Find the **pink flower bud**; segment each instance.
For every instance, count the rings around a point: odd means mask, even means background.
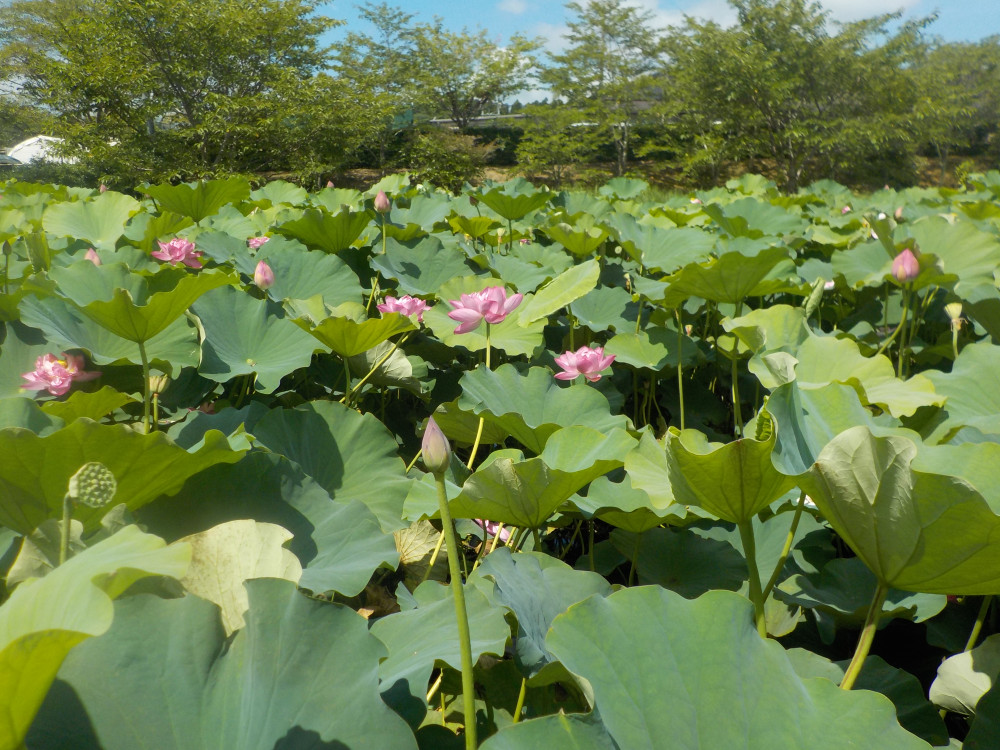
[[[391,205],[389,199],[384,191],[379,191],[374,200],[374,207],[376,211],[383,214],[389,212]]]
[[[103,194],[104,193],[108,190],[108,188],[105,184],[101,183],[99,187],[99,192]]]
[[[422,440],[422,455],[425,468],[433,474],[443,474],[449,467],[451,451],[450,445],[446,437],[432,417],[428,420]]]
[[[256,266],[254,274],[254,283],[261,289],[265,290],[271,287],[275,283],[275,278],[272,270],[268,264],[262,259]]]
[[[94,265],[99,266],[103,263],[94,248],[89,248],[86,252],[84,256],[85,259],[91,261]]]
[[[841,210],[841,215],[845,215],[853,210],[852,209],[850,205],[845,205]]]
[[[270,236],[258,236],[256,237],[252,237],[247,239],[247,244],[250,249],[255,250],[259,249],[262,245],[266,244],[270,240]]]
[[[911,249],[906,248],[896,256],[892,264],[892,275],[902,284],[908,283],[916,279],[920,272],[919,263]]]

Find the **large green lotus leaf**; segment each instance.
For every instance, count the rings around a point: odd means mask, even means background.
[[[600,477],[592,482],[585,497],[575,496],[571,502],[577,509],[588,517],[596,517],[613,526],[634,533],[640,533],[663,524],[670,514],[654,507],[647,493],[632,486],[630,477],[626,475],[622,482],[616,483],[611,481],[606,477]]]
[[[403,388],[421,396],[429,392],[433,386],[433,381],[428,382],[428,365],[426,361],[415,355],[408,356],[391,341],[387,340],[364,352],[348,359],[348,366],[354,374],[362,376],[372,373],[367,382],[371,386],[383,386],[393,388]]]
[[[780,644],[757,636],[749,601],[733,593],[712,591],[692,602],[657,586],[624,589],[606,598],[592,597],[556,618],[546,639],[547,648],[571,671],[590,683],[595,707],[619,748],[659,750],[667,740],[673,750],[737,747],[755,750],[808,747],[820,750],[840,750],[847,747],[916,750],[930,746],[899,727],[892,704],[883,696],[863,691],[844,691],[823,678],[799,679]]]
[[[245,216],[240,209],[233,205],[226,205],[210,217],[204,224],[209,231],[204,234],[197,234],[198,246],[202,247],[203,238],[210,236],[216,237],[220,234],[224,234],[243,242],[248,238],[267,231],[270,225],[267,216],[260,210]]]
[[[995,235],[982,231],[970,222],[964,221],[952,222],[941,216],[930,216],[917,221],[908,227],[908,232],[915,239],[921,253],[934,253],[942,262],[942,269],[946,277],[937,283],[958,279],[954,286],[956,293],[983,283],[994,284],[994,272],[1000,264],[1000,242]]]
[[[991,377],[984,377],[984,373],[996,372],[1000,367],[1000,347],[987,341],[982,341],[964,347],[948,373],[930,370],[925,375],[934,385],[936,391],[947,399],[943,412],[938,418],[938,425],[927,442],[942,441],[962,426],[975,427],[987,434],[1000,434],[1000,389],[994,388]]]
[[[596,260],[591,260],[572,267],[553,279],[536,292],[533,298],[522,306],[519,316],[520,323],[525,326],[538,320],[544,319],[588,293],[596,287],[600,273],[600,266]]]
[[[86,750],[130,750],[151,745],[164,750],[190,750],[366,747],[417,749],[409,727],[379,699],[377,669],[385,648],[369,633],[365,620],[344,606],[306,599],[289,580],[261,579],[247,582],[250,606],[246,626],[227,641],[215,605],[193,596],[168,600],[142,594],[117,603],[112,629],[73,654],[59,674],[67,690],[53,691],[31,731],[31,747],[46,748],[73,746]],[[90,728],[88,732],[73,734],[73,724]]]
[[[187,452],[161,433],[141,434],[123,425],[101,425],[86,419],[79,420],[42,438],[25,429],[9,428],[0,432],[0,524],[26,534],[48,518],[59,518],[70,477],[87,462],[101,462],[115,475],[118,487],[116,501],[125,503],[131,511],[139,508],[160,496],[177,492],[188,478],[217,463],[234,463],[240,459],[242,451],[233,451],[222,434],[214,431],[207,434],[203,445],[197,452]],[[74,518],[84,523],[86,530],[95,530],[107,509],[79,506],[74,509]]]
[[[267,201],[273,204],[301,205],[307,202],[309,195],[307,190],[295,184],[282,180],[274,180],[268,182],[261,187],[251,192],[249,198],[254,201]]]
[[[148,295],[149,285],[145,276],[131,273],[128,266],[121,262],[111,262],[98,266],[87,260],[79,260],[67,266],[56,266],[49,270],[49,275],[57,284],[58,293],[78,306],[82,307],[99,300],[108,301],[112,300],[117,290],[127,290],[138,304],[144,304]],[[181,269],[166,267],[160,271],[161,286],[171,286],[187,274]]]
[[[782,349],[792,351],[812,335],[804,308],[785,305],[773,305],[768,307],[756,309],[738,318],[727,318],[722,323],[724,329],[735,335],[751,350],[757,353]]]
[[[888,255],[885,249],[879,242],[872,241],[860,244],[850,249],[834,253],[831,260],[831,266],[834,273],[843,276],[848,286],[853,288],[879,286],[885,283],[886,278],[891,272],[892,257]]]
[[[97,365],[124,361],[140,365],[141,359],[137,344],[114,333],[86,316],[75,306],[63,299],[50,297],[45,299],[27,298],[21,302],[22,319],[24,323],[42,330],[52,346],[48,351],[62,351],[75,348],[86,349]],[[201,356],[197,331],[186,318],[180,317],[144,344],[149,362],[155,362],[158,368],[170,375],[175,368],[197,365]]]
[[[677,367],[679,354],[683,356],[683,364],[691,364],[697,361],[700,351],[695,340],[683,334],[679,351],[677,331],[661,326],[651,326],[637,333],[626,331],[617,334],[608,341],[604,349],[606,355],[615,355],[617,361],[634,367],[658,372]]]
[[[149,254],[158,248],[158,242],[168,237],[173,237],[194,224],[191,218],[168,211],[164,211],[158,215],[154,215],[147,213],[141,213],[134,217],[125,229],[124,237],[144,252],[137,259],[143,265],[154,267],[162,262],[151,258]],[[129,265],[134,269],[138,268],[139,264],[130,261]]]
[[[996,512],[1000,513],[1000,443],[992,442],[968,443],[956,445],[921,446],[912,464],[914,469],[926,473],[935,473],[960,478],[974,487],[984,498]]]
[[[0,399],[0,429],[12,428],[24,428],[40,436],[47,435],[65,426],[65,420],[44,410],[32,398],[18,397]]]
[[[127,289],[117,290],[109,301],[97,300],[78,307],[84,315],[118,336],[133,342],[148,342],[179,318],[203,295],[211,290],[232,284],[234,280],[229,274],[208,271],[196,274],[185,274],[176,280],[176,284],[160,290],[155,287],[156,277],[150,280],[149,296],[138,303]]]
[[[807,223],[802,217],[783,208],[753,197],[746,197],[723,206],[717,203],[704,203],[701,210],[713,219],[726,233],[735,237],[743,237],[758,238],[764,235],[776,235],[800,233],[806,228]]]
[[[161,499],[141,509],[138,516],[146,526],[167,538],[175,538],[199,532],[229,521],[248,518],[282,526],[295,536],[286,546],[305,568],[299,581],[301,586],[316,592],[335,591],[348,597],[361,593],[378,567],[396,568],[399,558],[392,535],[382,531],[374,514],[361,501],[333,502],[326,491],[284,457],[264,452],[252,452],[236,464],[214,466],[191,479],[175,496]]]
[[[736,304],[742,302],[767,275],[782,261],[788,259],[788,251],[781,247],[768,247],[750,258],[739,252],[724,253],[717,260],[704,264],[694,263],[688,265],[668,279],[670,283],[663,301],[669,307],[677,307],[689,297],[695,296],[706,300]]]
[[[672,491],[677,502],[699,506],[724,520],[736,523],[747,521],[795,486],[794,480],[778,472],[770,461],[775,439],[773,430],[766,441],[744,438],[726,444],[710,443],[704,434],[695,430],[677,431],[673,429],[666,436],[666,459]]]
[[[977,706],[977,714],[972,723],[970,730],[963,743],[963,750],[990,750],[1000,745],[1000,686],[995,686],[981,698]]]
[[[527,553],[512,555],[506,546],[488,555],[478,569],[476,575],[493,580],[492,598],[497,602],[511,610],[517,618],[518,626],[514,655],[517,665],[527,677],[534,678],[547,666],[556,662],[545,646],[545,637],[554,618],[574,604],[592,595],[606,596],[611,593],[611,586],[601,575],[587,571],[578,571],[551,556],[540,553]]]
[[[80,418],[85,418],[97,421],[128,403],[135,403],[135,399],[109,386],[105,386],[94,392],[77,391],[63,401],[50,401],[45,403],[42,408],[46,413],[54,416],[68,423]]]
[[[877,437],[862,425],[839,434],[822,451],[808,474],[800,480],[831,525],[884,584],[903,590],[947,594],[1000,594],[1000,517],[970,484],[958,478],[917,471],[910,466],[918,450],[914,442],[901,436]]]
[[[610,328],[620,332],[634,331],[638,315],[638,305],[624,288],[617,287],[599,286],[582,297],[573,301],[570,306],[570,310],[578,323],[585,326],[598,333],[602,333]]]
[[[269,243],[258,250],[256,256],[242,255],[237,258],[236,266],[244,274],[253,277],[257,264],[262,260],[267,262],[274,275],[275,281],[267,290],[268,297],[279,302],[285,299],[308,299],[319,294],[327,306],[335,307],[345,302],[362,303],[362,290],[357,276],[345,262],[338,257],[314,251],[303,251],[289,245],[271,248]]]
[[[861,354],[857,343],[850,339],[840,339],[832,337],[809,336],[791,353],[799,360],[794,372],[800,387],[806,389],[815,388],[834,382],[851,384],[858,383],[863,390],[868,402],[880,406],[895,417],[910,416],[921,406],[941,406],[945,401],[945,396],[935,392],[933,383],[925,376],[918,374],[903,382],[896,378],[891,361],[882,354],[867,358]]]
[[[442,302],[434,306],[425,313],[424,321],[438,339],[447,346],[460,346],[472,351],[486,350],[486,324],[482,323],[475,330],[461,334],[453,333],[459,323],[446,315],[453,308],[445,301],[458,300],[461,294],[479,291],[488,287],[504,285],[500,281],[491,277],[479,277],[465,276],[445,285],[439,290],[438,295]],[[543,346],[543,332],[546,320],[538,320],[526,325],[521,325],[521,311],[531,303],[532,295],[526,294],[521,304],[510,313],[503,322],[490,326],[490,346],[513,356],[524,355],[533,359]]]
[[[363,197],[359,190],[347,188],[336,188],[328,187],[309,196],[310,202],[317,206],[321,206],[334,213],[345,206],[355,208],[361,208],[363,201]]]
[[[797,476],[807,471],[830,440],[842,432],[857,425],[866,425],[879,434],[887,433],[917,435],[885,420],[876,421],[868,410],[862,405],[856,392],[852,387],[836,383],[813,389],[803,389],[794,381],[774,389],[765,407],[776,424],[777,437],[772,456],[775,467],[784,474]]]
[[[664,444],[656,439],[650,430],[642,434],[639,443],[625,459],[625,470],[633,488],[646,492],[654,508],[665,514],[672,512],[683,511],[684,506],[674,498],[669,478]]]
[[[603,475],[613,469],[623,467],[626,456],[637,446],[637,442],[624,428],[612,428],[602,431],[589,426],[579,425],[571,425],[558,430],[550,436],[540,454],[543,461],[551,468],[567,472],[596,471]]]
[[[533,262],[527,261],[516,255],[504,255],[494,252],[490,252],[475,257],[477,263],[485,261],[498,278],[503,279],[505,283],[525,293],[535,290],[540,285],[558,275],[559,271],[549,266],[543,266]]]
[[[877,586],[877,579],[858,557],[831,559],[819,573],[795,574],[780,585],[777,594],[782,601],[831,616],[853,627],[860,628],[865,619]],[[934,594],[922,594],[890,589],[882,609],[882,616],[887,621],[894,618],[903,618],[917,622],[922,622],[940,613],[947,604],[947,597]]]
[[[457,399],[440,405],[434,412],[434,418],[438,425],[452,443],[471,446],[475,441],[479,426],[479,419],[475,414],[460,410]],[[500,444],[508,437],[508,433],[495,423],[485,420],[480,438],[483,445]]]
[[[385,645],[390,655],[378,667],[383,692],[393,690],[406,691],[424,704],[430,676],[437,660],[458,669],[462,667],[454,602],[449,588],[435,581],[426,581],[413,592],[418,607],[380,618],[371,626],[371,633]],[[483,653],[502,655],[510,633],[502,607],[493,604],[474,586],[466,584],[464,590],[474,663]]]
[[[406,525],[401,521],[402,508],[410,481],[406,477],[395,439],[385,426],[370,414],[363,415],[338,403],[326,401],[314,401],[294,409],[273,409],[254,426],[253,434],[261,445],[292,460],[310,477],[326,490],[335,501],[346,504],[353,500],[359,500],[375,513],[384,530],[391,531]]]
[[[728,543],[704,537],[688,529],[656,528],[639,535],[619,530],[612,531],[611,543],[628,560],[635,558],[639,583],[657,585],[675,592],[687,598],[695,598],[712,589],[738,591],[747,579],[747,567],[744,556]]]
[[[392,239],[387,242],[385,254],[374,257],[371,262],[371,267],[387,278],[395,280],[398,292],[413,295],[425,295],[438,294],[443,284],[458,277],[470,276],[476,273],[464,254],[453,247],[444,245],[438,237],[424,237],[418,241],[405,244]],[[443,292],[438,296],[444,299]]]
[[[336,253],[348,248],[371,222],[371,215],[366,211],[355,211],[347,206],[343,206],[335,213],[316,208],[306,209],[298,219],[286,222],[277,227],[277,231],[284,235],[298,240],[310,248],[317,248],[329,253]]]
[[[281,308],[272,302],[256,299],[232,287],[223,287],[203,297],[193,308],[204,328],[203,354],[199,372],[202,376],[218,382],[225,382],[236,376],[255,373],[261,390],[266,393],[274,392],[285,375],[310,364],[313,353],[318,347],[314,338],[284,317]]]
[[[878,656],[869,656],[854,685],[854,689],[878,692],[890,699],[895,706],[897,718],[903,728],[937,746],[946,745],[948,741],[948,733],[941,717],[924,695],[924,690],[920,682],[914,675],[890,665]],[[848,665],[847,661],[833,662],[807,649],[793,648],[786,652],[796,672],[801,678],[822,677],[836,684],[840,683]]]
[[[228,635],[245,625],[243,616],[249,606],[248,594],[243,582],[255,578],[280,578],[297,583],[302,573],[302,567],[295,555],[282,546],[293,537],[288,530],[274,524],[259,522],[249,519],[226,522],[183,539],[192,549],[191,563],[181,582],[187,591],[214,603],[220,608],[223,625]]]
[[[971,650],[954,655],[944,660],[938,668],[936,677],[930,688],[929,695],[930,700],[941,708],[967,716],[978,715],[977,705],[986,693],[1000,681],[1000,634],[995,634],[988,637],[981,643]]]
[[[599,467],[573,472],[567,472],[549,468],[539,457],[520,462],[509,458],[500,458],[479,469],[467,479],[459,496],[449,503],[453,517],[485,519],[512,525],[536,529],[542,527],[558,508],[587,483],[609,470]]]
[[[76,555],[41,579],[31,579],[20,584],[0,609],[0,748],[24,747],[21,743],[64,659],[73,647],[90,637],[100,635],[112,625],[113,607],[111,599],[118,596],[134,581],[150,575],[181,576],[187,567],[191,549],[185,545],[165,546],[161,539],[141,532],[134,526],[127,526],[117,533]]]
[[[42,225],[45,231],[54,236],[86,240],[99,249],[113,250],[117,241],[121,236],[129,219],[141,209],[139,202],[129,196],[116,192],[110,191],[86,201],[60,202],[49,205],[43,214]]]
[[[493,371],[480,367],[464,374],[460,381],[463,392],[457,404],[461,409],[475,413],[498,425],[533,453],[540,453],[549,437],[561,427],[581,425],[605,432],[628,426],[628,419],[621,415],[612,415],[607,400],[599,391],[585,384],[562,387],[552,377],[550,371],[544,368],[532,367],[522,374],[512,364],[505,364]]]
[[[528,720],[502,728],[498,733],[490,737],[480,746],[482,750],[523,750],[527,748],[560,748],[560,750],[620,750],[600,722],[599,718],[593,715],[567,714],[561,713]]]
[[[399,313],[386,313],[380,318],[370,318],[359,323],[345,317],[330,317],[314,325],[310,321],[299,318],[294,322],[337,354],[348,357],[359,355],[377,346],[392,336],[415,328],[412,321],[406,316]]]
[[[55,348],[60,344],[50,341],[39,329],[30,327],[17,320],[6,323],[3,327],[6,334],[0,344],[0,398],[23,396],[25,392],[21,390],[25,382],[21,375],[34,370],[37,358],[48,353],[58,354],[62,351]]]
[[[545,189],[539,189],[521,177],[487,191],[479,191],[476,196],[479,200],[505,219],[512,221],[520,220],[533,211],[547,204],[552,195]]]
[[[189,217],[196,222],[214,214],[227,204],[243,201],[250,196],[250,186],[246,179],[239,177],[232,177],[224,180],[219,179],[171,185],[167,184],[145,186],[142,190],[154,200],[159,211],[165,210]]]
[[[583,257],[591,256],[605,241],[609,236],[610,232],[606,228],[598,226],[594,227],[577,227],[562,222],[540,228],[549,238],[558,243],[575,255]]]
[[[395,204],[389,214],[389,223],[407,227],[413,225],[419,227],[425,233],[431,232],[438,223],[443,222],[451,211],[450,198],[439,193],[431,194],[417,194],[411,199],[408,208],[403,208]],[[391,228],[386,226],[388,236]]]
[[[460,234],[464,234],[477,240],[497,228],[503,226],[500,222],[488,216],[475,216],[471,217],[459,215],[455,215],[448,219],[449,224],[454,232]]]
[[[710,233],[695,228],[662,228],[654,225],[639,223],[633,216],[617,213],[608,219],[607,223],[616,229],[622,246],[633,258],[641,263],[645,268],[657,270],[669,274],[692,263],[699,263],[709,260],[716,238]]]

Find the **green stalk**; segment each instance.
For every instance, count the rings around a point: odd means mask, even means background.
[[[953,323],[951,327],[952,327],[952,339],[953,357],[957,360],[959,353],[958,343],[959,327]]]
[[[9,278],[9,269],[10,253],[4,253],[5,257],[4,285],[4,295],[9,294],[9,288],[8,284]]]
[[[678,330],[678,347],[677,354],[678,358],[677,369],[677,375],[679,395],[680,421],[680,425],[682,432],[685,428],[684,392],[683,388],[682,367],[682,352],[683,330],[681,311],[679,307],[675,312]]]
[[[444,531],[442,531],[432,553],[429,563],[421,579],[421,583],[427,580],[432,569],[436,562],[445,539]]]
[[[61,566],[68,559],[70,542],[72,510],[72,498],[68,493],[64,496],[63,505],[63,512],[61,524],[59,563]]]
[[[484,417],[480,417],[476,436],[470,456],[466,467],[471,470],[480,444],[484,427]],[[491,369],[491,348],[490,337],[491,331],[490,324],[487,320],[486,325],[486,365],[487,369]]]
[[[993,595],[986,595],[983,599],[978,615],[965,647],[962,651],[966,652],[971,651],[974,647],[978,639],[993,598]]]
[[[445,537],[447,555],[460,645],[466,749],[473,750],[477,747],[475,701],[470,631],[458,558],[460,553],[448,504],[443,473],[435,473],[442,527],[442,533]]]
[[[764,599],[762,593],[759,573],[756,559],[755,542],[752,521],[748,519],[739,523],[738,526],[748,569],[749,579],[749,597],[754,606],[756,627],[760,636],[765,639],[767,635],[764,607]]]
[[[732,390],[733,407],[735,423],[739,439],[743,437],[744,427],[741,411],[741,406],[738,382],[738,362],[736,356],[736,346],[734,342],[734,349],[732,353],[731,368]]]
[[[595,542],[595,524],[592,519],[589,523],[589,567],[591,572],[596,572],[596,563],[594,554]]]
[[[789,554],[804,506],[806,493],[801,491],[799,502],[794,513],[793,519],[780,556],[776,566],[769,580],[762,593],[763,600],[766,601],[774,586],[775,586]]]
[[[637,560],[640,549],[643,533],[637,533],[633,548],[631,562],[627,582],[627,586],[631,587],[634,583],[635,577]]]
[[[888,592],[888,586],[880,582],[877,587],[874,595],[853,657],[847,669],[840,685],[841,689],[848,690],[852,689],[871,647],[881,613],[882,607]]]
[[[393,345],[386,354],[381,357],[364,377],[347,392],[340,402],[346,405],[350,406],[350,397],[362,387],[375,373],[410,336],[413,331],[409,331],[397,341],[393,343]]]
[[[520,720],[524,705],[526,694],[526,678],[522,678],[519,694],[512,721],[512,723],[518,723]]]
[[[151,430],[151,419],[150,400],[151,392],[149,380],[150,374],[149,362],[144,343],[140,341],[138,344],[142,369],[143,387],[143,428],[145,434],[149,434]]]

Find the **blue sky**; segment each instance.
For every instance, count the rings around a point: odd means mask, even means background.
[[[429,21],[439,15],[450,30],[485,28],[501,43],[515,32],[543,37],[550,52],[562,48],[561,37],[568,15],[561,0],[468,0],[461,2],[438,0],[388,0],[389,4],[405,8],[419,20]],[[848,21],[902,9],[906,18],[918,18],[937,12],[940,18],[928,28],[929,34],[942,36],[946,41],[975,41],[1000,32],[1000,0],[824,0],[823,4],[834,20]],[[679,23],[685,14],[729,25],[736,16],[725,0],[629,0],[629,4],[651,11],[656,25],[665,26]],[[324,14],[346,21],[346,25],[330,33],[331,40],[340,37],[347,30],[367,31],[364,25],[356,20],[356,4],[348,0],[335,0],[323,8]]]

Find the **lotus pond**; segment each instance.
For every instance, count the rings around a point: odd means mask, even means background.
[[[470,188],[457,197],[394,175],[365,192],[329,187],[316,193],[279,181],[254,190],[242,179],[141,187],[137,195],[12,181],[0,184],[2,264],[0,379],[0,748],[219,749],[370,748],[794,749],[1000,747],[1000,447],[1000,172],[990,172],[960,191],[915,189],[860,195],[826,181],[789,196],[751,175],[717,189],[652,201],[644,181],[617,178],[595,193],[546,190],[522,180]]]

